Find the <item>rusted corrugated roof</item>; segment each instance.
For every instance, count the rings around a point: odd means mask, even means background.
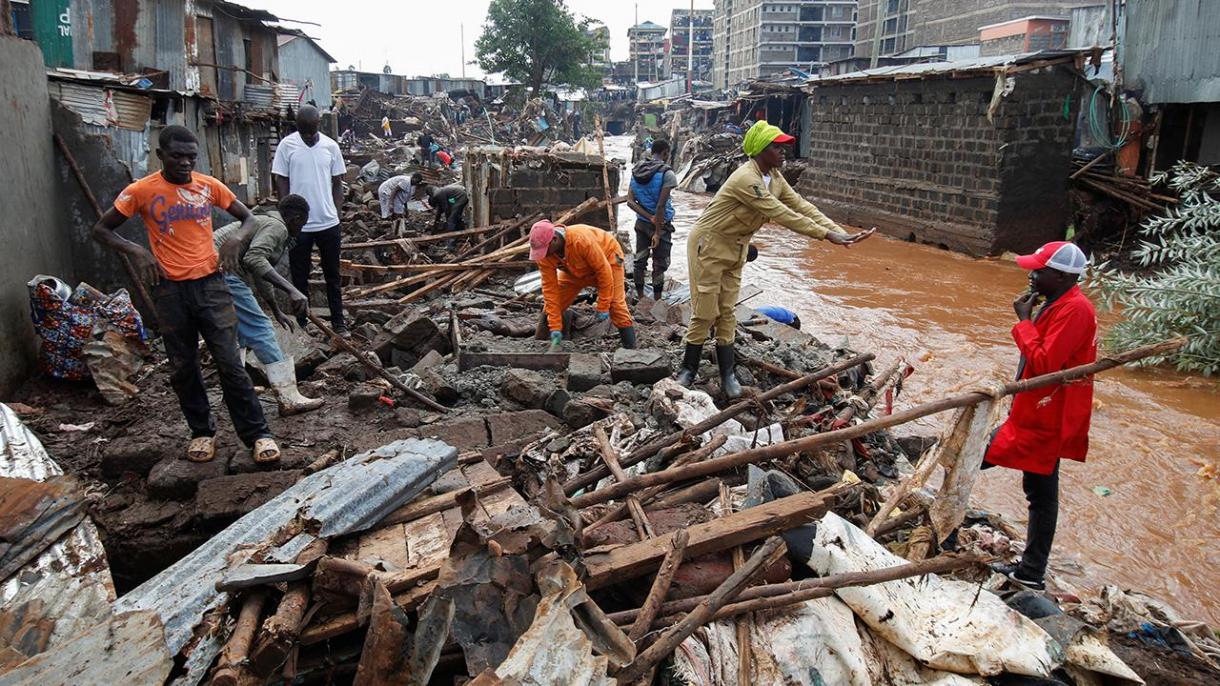
[[[5,630],[0,633],[0,652],[30,656],[50,648],[56,648],[66,640],[108,617],[115,594],[105,553],[94,525],[87,518],[0,584],[0,624]],[[40,442],[9,407],[0,403],[0,476],[38,481],[59,477],[63,472],[47,453]]]
[[[19,478],[0,477],[0,580],[5,579],[41,553],[78,524],[85,516],[85,504],[83,491],[78,481],[72,476],[61,475],[42,481]]]
[[[80,83],[72,81],[52,80],[48,85],[50,96],[80,116],[85,123],[100,126],[116,126],[129,130],[144,131],[151,115],[152,98],[138,93],[113,89],[89,83]]]

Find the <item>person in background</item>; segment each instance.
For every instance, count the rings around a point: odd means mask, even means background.
[[[453,156],[449,152],[442,148],[440,148],[435,153],[437,159],[444,168],[452,168],[454,160]]]
[[[736,329],[735,309],[751,237],[767,221],[775,222],[797,233],[848,247],[869,237],[874,229],[853,235],[846,232],[793,190],[780,173],[784,160],[784,146],[796,140],[763,120],[752,126],[743,139],[743,150],[750,159],[731,174],[697,221],[688,239],[688,267],[691,284],[691,316],[685,339],[685,353],[676,379],[682,386],[691,387],[696,377],[702,349],[714,325],[721,387],[729,399],[740,397],[742,390],[735,374],[734,344]]]
[[[1094,384],[1091,377],[1016,394],[1008,418],[995,432],[985,454],[983,468],[998,466],[1021,470],[1023,487],[1029,508],[1026,546],[1019,563],[993,567],[1017,584],[1041,591],[1057,524],[1060,459],[1086,461]],[[1011,332],[1020,354],[1016,377],[1019,381],[1095,362],[1097,347],[1097,322],[1094,308],[1077,283],[1088,262],[1080,248],[1069,242],[1049,242],[1030,255],[1016,257],[1017,264],[1030,272],[1030,288],[1012,303],[1018,320]]]
[[[378,189],[378,196],[382,219],[388,219],[394,216],[401,216],[405,214],[407,205],[413,198],[416,190],[422,182],[422,173],[417,172],[411,175],[400,175],[392,177],[381,183]]]
[[[220,269],[237,269],[242,247],[256,229],[255,217],[220,180],[194,171],[199,146],[195,135],[183,126],[171,125],[159,132],[157,154],[163,169],[129,184],[91,230],[94,240],[129,257],[136,270],[153,288],[153,299],[170,367],[170,380],[191,434],[185,457],[194,462],[206,462],[215,458],[215,427],[200,366],[198,341],[202,337],[216,365],[223,398],[236,432],[258,463],[275,462],[281,457],[239,353],[234,302]],[[222,208],[241,223],[218,248],[213,244],[212,208]],[[117,230],[127,219],[138,214],[142,217],[151,251],[118,235]]]
[[[653,264],[651,281],[653,298],[660,299],[664,288],[665,274],[669,266],[674,228],[672,223],[675,212],[670,196],[672,191],[678,184],[676,175],[666,162],[670,149],[669,143],[664,140],[655,140],[651,147],[651,158],[633,165],[627,204],[638,215],[634,225],[635,239],[634,270],[633,275],[637,298],[643,298],[645,277],[650,256]]]
[[[442,221],[444,232],[460,231],[465,228],[463,213],[469,201],[469,196],[462,184],[452,184],[447,186],[439,187],[428,185],[424,187],[424,193],[428,206],[435,211],[434,231],[442,228]]]
[[[296,115],[297,130],[280,141],[273,158],[272,169],[278,196],[282,198],[292,194],[303,196],[310,206],[310,217],[289,254],[292,281],[297,290],[308,296],[313,247],[317,245],[320,254],[332,326],[336,333],[343,335],[348,333],[343,311],[340,272],[341,234],[338,209],[342,206],[344,193],[342,180],[347,168],[337,142],[319,132],[320,115],[316,107],[304,106]],[[298,323],[304,326],[306,318],[298,314]]]
[[[623,250],[613,233],[592,226],[576,224],[569,226],[556,225],[543,219],[532,226],[529,236],[529,259],[538,264],[541,277],[545,316],[548,326],[552,352],[558,350],[563,334],[563,314],[573,303],[583,288],[595,285],[597,290],[596,317],[598,321],[610,320],[619,331],[622,348],[632,349],[636,347],[636,334],[626,300]]]
[[[776,322],[787,325],[797,330],[801,330],[801,323],[799,317],[795,312],[779,306],[765,306],[754,308],[755,311]]]
[[[276,393],[280,415],[288,416],[320,408],[324,401],[305,397],[298,391],[293,358],[285,355],[278,343],[272,322],[260,305],[252,288],[258,289],[263,301],[270,307],[277,321],[287,329],[292,330],[292,321],[281,311],[270,286],[283,291],[288,297],[290,308],[296,315],[308,310],[308,298],[277,272],[276,265],[291,246],[308,220],[309,204],[301,195],[289,195],[280,199],[276,209],[255,214],[256,229],[248,241],[242,244],[239,269],[225,272],[224,278],[232,294],[237,318],[237,337],[242,346],[251,349],[262,364],[270,385]],[[218,249],[230,236],[240,231],[240,224],[233,223],[216,230],[213,241]]]
[[[384,136],[388,138],[392,137],[393,133],[390,121],[388,116],[383,116],[381,121],[381,125]]]
[[[424,165],[430,166],[433,162],[432,150],[433,140],[432,136],[425,130],[417,137],[417,142],[420,158],[420,163]]]

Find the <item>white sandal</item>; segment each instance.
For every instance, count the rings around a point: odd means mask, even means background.
[[[252,452],[254,461],[259,464],[266,464],[279,461],[281,457],[281,453],[280,449],[273,438],[259,438],[255,442]]]
[[[193,462],[202,463],[211,461],[215,456],[215,444],[214,437],[202,436],[191,439],[186,452],[186,459]]]

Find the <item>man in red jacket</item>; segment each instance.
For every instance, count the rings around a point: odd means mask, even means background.
[[[1021,470],[1029,511],[1026,547],[1019,564],[998,566],[997,570],[1016,582],[1034,590],[1041,590],[1057,523],[1059,460],[1065,458],[1084,462],[1087,451],[1093,389],[1092,376],[1075,381],[1016,394],[1010,415],[993,437],[985,456],[984,467],[1001,466]],[[1096,361],[1096,318],[1094,308],[1076,283],[1086,266],[1086,257],[1076,245],[1068,242],[1051,242],[1029,255],[1017,257],[1017,264],[1030,272],[1030,289],[1013,303],[1018,321],[1011,332],[1021,354],[1016,379],[1028,379]],[[1044,299],[1036,314],[1033,309]]]

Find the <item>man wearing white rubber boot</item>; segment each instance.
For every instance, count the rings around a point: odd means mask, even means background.
[[[275,265],[291,247],[309,215],[309,203],[300,195],[288,195],[279,202],[277,211],[255,214],[256,230],[241,248],[240,269],[236,272],[225,272],[224,277],[232,295],[238,320],[237,329],[239,344],[252,350],[260,361],[277,398],[280,413],[283,417],[320,408],[324,401],[303,396],[297,388],[294,360],[284,354],[278,343],[271,320],[259,304],[252,288],[257,288],[278,322],[287,329],[292,330],[293,320],[280,310],[270,287],[278,288],[287,294],[293,315],[308,309],[308,299],[275,269]],[[214,239],[219,245],[239,224],[231,224],[216,230]]]

